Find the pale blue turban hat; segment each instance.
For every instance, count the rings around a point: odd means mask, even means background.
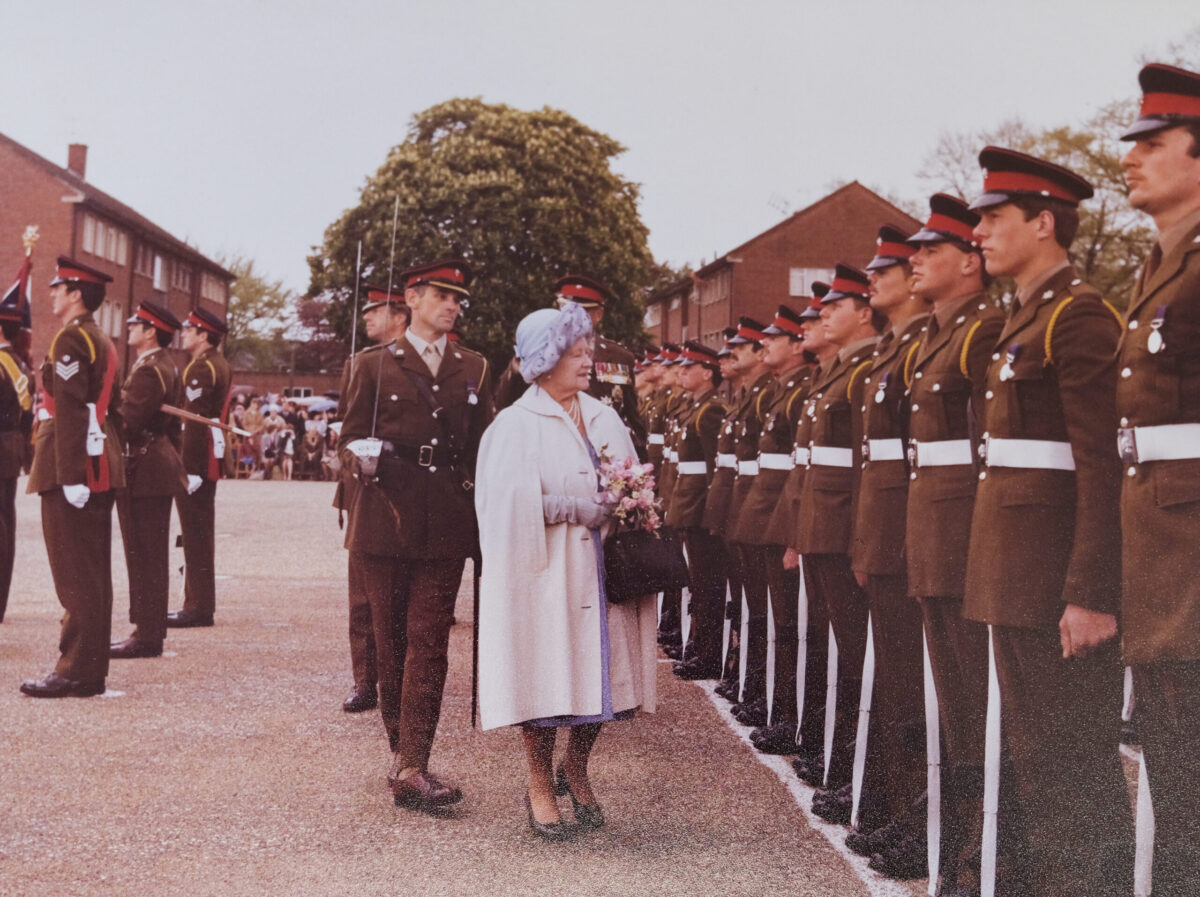
[[[533,312],[523,318],[518,325],[515,338],[515,353],[520,362],[521,373],[526,383],[531,383],[554,367],[563,355],[582,338],[592,336],[593,328],[590,316],[582,306],[570,301],[560,309],[541,309]]]

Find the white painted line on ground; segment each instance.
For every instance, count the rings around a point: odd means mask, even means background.
[[[174,658],[179,656],[178,652],[168,651],[164,651],[161,656],[164,658]]]
[[[111,689],[108,689],[99,696],[103,698],[120,698],[125,696],[126,692]]]
[[[812,813],[811,804],[814,790],[796,775],[791,765],[791,758],[787,756],[763,754],[755,748],[749,738],[752,729],[737,722],[732,716],[729,703],[714,693],[717,680],[699,680],[691,683],[701,689],[707,696],[729,728],[764,766],[773,771],[789,791],[811,827],[822,835],[841,856],[864,884],[873,897],[911,897],[913,890],[910,884],[885,878],[869,868],[869,859],[855,854],[846,847],[844,842],[849,830],[845,826],[831,824]]]

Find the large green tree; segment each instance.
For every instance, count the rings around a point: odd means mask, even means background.
[[[466,257],[474,268],[471,304],[462,321],[468,344],[485,352],[497,366],[509,358],[516,324],[526,313],[551,303],[553,282],[564,273],[587,273],[609,286],[618,298],[608,306],[602,330],[620,341],[637,339],[642,331],[640,292],[650,281],[652,260],[647,247],[647,231],[638,214],[638,186],[613,172],[611,162],[625,150],[617,141],[584,125],[566,113],[549,107],[530,112],[460,97],[414,115],[405,140],[393,148],[379,170],[365,183],[358,202],[327,228],[323,242],[309,258],[311,277],[309,295],[329,297],[328,319],[343,339],[350,333],[358,242],[362,242],[362,279],[385,285],[407,266],[445,256]],[[394,265],[389,269],[394,204],[399,202]]]
[[[294,322],[295,294],[285,288],[280,280],[273,280],[256,270],[254,260],[237,255],[230,258],[219,259],[219,263],[237,277],[230,291],[226,322],[229,329],[226,339],[226,354],[234,365],[257,370],[272,368],[278,363],[277,357],[284,342],[284,334]]]

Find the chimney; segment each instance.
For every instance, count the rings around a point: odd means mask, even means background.
[[[86,144],[70,144],[68,148],[68,159],[67,168],[72,172],[78,175],[81,179],[85,178],[86,172],[87,150],[88,148]]]

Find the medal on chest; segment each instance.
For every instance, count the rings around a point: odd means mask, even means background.
[[[1165,320],[1166,306],[1161,305],[1157,307],[1154,319],[1150,323],[1151,330],[1147,340],[1147,350],[1152,354],[1157,354],[1161,352],[1165,346],[1165,342],[1161,332],[1161,329]]]
[[[885,401],[886,395],[886,391],[890,378],[890,372],[886,372],[881,375],[878,387],[874,395],[874,400],[876,404],[881,404]]]
[[[1002,382],[1006,382],[1014,377],[1014,371],[1012,366],[1019,356],[1022,348],[1021,344],[1017,343],[1013,343],[1008,348],[1006,352],[1006,359],[999,373],[999,378]]]

